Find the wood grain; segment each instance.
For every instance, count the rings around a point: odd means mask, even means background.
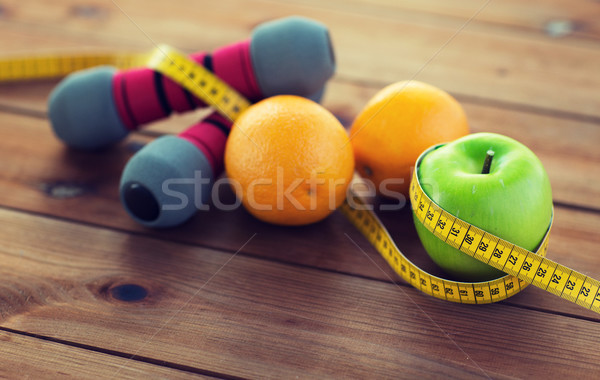
[[[324,7],[341,11],[365,14],[381,18],[392,18],[398,20],[410,20],[437,25],[452,22],[448,19],[455,19],[459,22],[464,22],[476,14],[475,18],[470,22],[470,28],[505,33],[507,29],[516,29],[520,31],[546,35],[551,37],[567,39],[571,37],[599,39],[600,35],[600,24],[597,19],[600,14],[598,6],[591,1],[539,0],[530,1],[508,0],[487,2],[478,0],[465,0],[451,3],[443,0],[410,0],[406,1],[386,0],[341,0],[335,1],[297,0],[296,4],[304,4],[311,7]],[[563,26],[560,33],[553,23],[563,22],[572,23]]]
[[[411,289],[400,289],[393,284],[231,254],[8,211],[0,209],[0,240],[7,242],[0,248],[2,283],[1,326],[97,347],[160,359],[196,368],[208,368],[228,375],[256,377],[266,373],[273,377],[413,377],[418,376],[459,378],[520,376],[582,376],[600,370],[599,333],[593,322],[498,305],[472,307],[438,301]],[[127,302],[114,297],[115,289],[124,284],[134,284],[147,290],[147,296],[141,300]]]
[[[240,208],[229,212],[213,209],[172,230],[148,230],[134,223],[120,207],[117,190],[121,169],[134,152],[157,135],[178,132],[205,115],[201,111],[157,123],[107,151],[89,153],[69,150],[53,137],[45,117],[47,97],[57,80],[0,85],[0,324],[0,377],[153,378],[214,377],[225,378],[593,378],[600,370],[600,316],[532,286],[502,303],[483,306],[458,305],[428,297],[400,280],[359,233],[337,212],[316,225],[292,228],[262,224]],[[472,19],[486,1],[396,0],[222,0],[214,3],[185,0],[140,3],[132,0],[108,2],[5,0],[0,4],[0,56],[37,52],[85,50],[149,50],[153,40],[188,51],[207,50],[248,37],[255,26],[270,19],[296,14],[318,19],[329,26],[337,55],[337,72],[322,103],[347,126],[375,92],[388,83],[413,77],[446,89],[464,105],[473,132],[492,131],[516,138],[537,153],[550,175],[556,207],[548,257],[600,280],[600,207],[600,108],[598,63],[600,59],[600,8],[593,1],[539,0],[524,2],[516,0],[491,1]],[[378,213],[398,244],[411,260],[434,274],[441,274],[425,253],[415,233],[408,207]],[[234,196],[226,186],[217,193],[222,202],[234,203]]]
[[[2,364],[0,368],[0,378],[6,379],[29,378],[43,379],[54,378],[99,379],[99,377],[106,378],[137,379],[144,377],[157,377],[173,379],[195,378],[200,379],[208,379],[212,377],[192,373],[119,357],[114,355],[66,345],[29,336],[0,330],[0,352],[2,352]]]
[[[5,137],[0,143],[0,161],[5,162],[0,168],[0,205],[29,211],[161,238],[234,252],[246,241],[248,228],[259,234],[244,250],[248,254],[284,262],[325,269],[389,281],[397,278],[375,251],[343,216],[337,213],[323,222],[315,225],[293,228],[269,225],[256,220],[241,208],[230,211],[221,211],[213,207],[210,211],[196,215],[189,223],[167,231],[152,231],[135,224],[127,215],[120,205],[117,192],[120,173],[127,159],[138,146],[132,142],[148,140],[139,136],[106,152],[85,153],[66,150],[50,134],[43,120],[6,114],[2,116],[5,121],[0,130]],[[595,254],[598,238],[595,233],[600,225],[600,214],[557,207],[549,257],[600,279],[600,269]],[[432,273],[439,273],[426,255],[416,236],[408,208],[399,211],[389,211],[381,215],[400,247],[411,259]],[[515,304],[595,318],[593,313],[548,294],[531,296],[527,292],[512,300]],[[235,198],[227,186],[222,186],[217,198],[225,204],[235,204]],[[360,252],[346,235],[360,243],[367,255]],[[374,259],[383,272],[370,261]],[[581,232],[571,229],[574,224]]]
[[[254,26],[269,19],[297,14],[324,21],[330,27],[338,62],[338,77],[352,81],[382,84],[413,78],[434,84],[450,92],[476,98],[523,105],[539,110],[579,115],[598,122],[600,103],[597,96],[600,81],[595,62],[600,61],[600,52],[597,40],[574,37],[568,40],[554,39],[548,36],[528,33],[519,28],[496,30],[463,28],[464,19],[450,18],[448,22],[433,25],[409,19],[398,21],[392,18],[379,18],[358,13],[285,2],[229,0],[202,5],[202,23],[190,9],[198,7],[192,0],[182,0],[143,8],[129,0],[119,0],[119,8],[111,4],[93,7],[94,17],[82,17],[74,1],[60,0],[47,10],[39,3],[32,7],[27,1],[12,4],[6,18],[9,26],[27,30],[31,44],[7,42],[8,51],[16,49],[22,52],[25,46],[34,47],[43,43],[46,49],[53,46],[46,41],[69,38],[73,47],[80,45],[101,44],[106,46],[150,49],[152,44],[148,37],[190,51],[213,48],[248,36]],[[233,22],[226,9],[242,9]]]

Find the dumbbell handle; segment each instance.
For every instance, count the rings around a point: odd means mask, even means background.
[[[194,144],[204,155],[210,164],[214,178],[218,177],[223,172],[224,168],[223,162],[226,140],[232,125],[232,123],[217,112],[213,112],[207,117],[183,131],[177,136]]]
[[[168,116],[174,111],[179,113],[206,106],[206,104],[169,78],[148,68],[135,69],[117,72],[113,79],[112,88],[117,110],[122,121],[128,129],[133,130],[140,126]],[[251,101],[255,101],[263,97],[256,81],[250,59],[250,39],[216,49],[212,54],[202,52],[190,55],[191,59],[213,72],[220,78]]]

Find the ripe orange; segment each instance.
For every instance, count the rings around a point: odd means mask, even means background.
[[[313,101],[296,96],[282,95],[266,99],[249,107],[236,121],[228,139],[225,151],[225,167],[233,188],[247,210],[257,218],[270,223],[289,225],[301,225],[316,222],[326,217],[344,201],[346,190],[353,176],[354,162],[352,148],[345,130],[336,118],[327,110]]]
[[[398,82],[382,89],[369,101],[354,121],[350,131],[350,137],[354,151],[357,171],[365,178],[372,180],[381,195],[393,195],[393,192],[399,192],[407,196],[411,177],[411,169],[419,155],[427,148],[438,143],[449,142],[470,133],[465,113],[460,104],[446,92],[433,86],[415,80]]]

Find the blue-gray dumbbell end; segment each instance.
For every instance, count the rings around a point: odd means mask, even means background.
[[[193,216],[197,209],[208,203],[214,178],[210,164],[201,151],[194,145],[188,141],[175,136],[163,136],[148,144],[133,156],[127,164],[121,177],[120,190],[121,202],[126,210],[134,220],[147,227],[160,228],[172,227],[183,223]]]
[[[256,79],[262,94],[266,97],[283,94],[289,94],[303,96],[319,101],[323,91],[324,85],[333,75],[335,71],[335,57],[328,29],[324,24],[305,18],[296,16],[267,22],[254,29],[250,46],[250,52]]]
[[[112,91],[112,80],[116,70],[114,67],[102,66],[76,72],[68,76],[55,87],[50,95],[48,106],[51,125],[55,134],[68,146],[80,149],[91,150],[103,148],[121,140],[128,134],[128,130],[119,118]]]

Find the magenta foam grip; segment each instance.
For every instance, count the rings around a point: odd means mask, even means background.
[[[188,128],[179,134],[179,137],[188,141],[195,145],[205,156],[210,164],[213,173],[218,176],[224,171],[224,153],[226,142],[232,123],[218,113],[215,112],[210,115],[198,123]]]
[[[113,79],[112,88],[117,110],[123,123],[131,130],[136,129],[140,126],[168,116],[174,111],[179,113],[206,106],[203,102],[181,87],[169,78],[148,68],[140,68],[126,71],[117,72]],[[250,57],[250,41],[248,40],[223,47],[217,50],[211,55],[204,53],[193,54],[189,58],[208,69],[251,101],[255,101],[263,97],[255,80]]]

